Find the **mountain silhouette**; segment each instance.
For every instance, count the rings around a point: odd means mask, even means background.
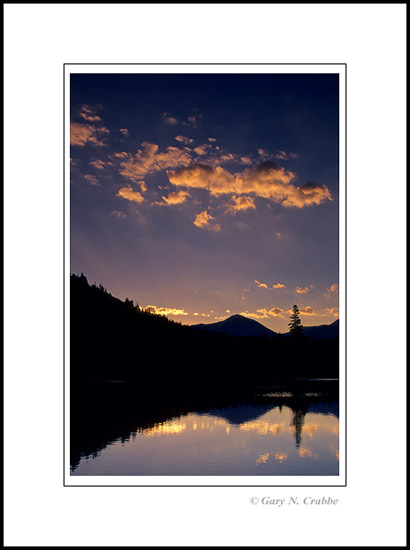
[[[262,336],[273,337],[278,335],[278,334],[256,321],[237,314],[230,317],[220,322],[215,323],[191,325],[192,329],[193,328],[240,337],[250,336],[249,337]],[[328,325],[308,326],[303,327],[303,334],[309,338],[322,339],[328,338],[333,339],[339,337],[339,320],[337,320]],[[284,336],[290,336],[290,332],[282,334]]]
[[[203,324],[191,325],[192,328],[231,335],[232,336],[242,337],[246,336],[255,337],[261,337],[265,336],[270,337],[277,336],[277,333],[269,329],[257,321],[247,318],[238,314],[230,317],[220,322],[208,324]]]
[[[303,329],[304,335],[313,338],[321,339],[326,338],[339,338],[339,320],[337,320],[332,323],[328,325],[324,325],[305,327]]]

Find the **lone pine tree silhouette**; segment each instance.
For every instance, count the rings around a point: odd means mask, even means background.
[[[290,334],[294,337],[299,337],[303,335],[303,327],[302,323],[300,319],[300,311],[297,305],[293,305],[293,312],[290,317],[290,321],[288,324],[290,332]]]

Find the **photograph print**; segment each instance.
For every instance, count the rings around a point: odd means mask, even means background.
[[[340,332],[344,332],[343,307],[338,298],[343,286],[341,259],[345,253],[340,244],[344,181],[341,175],[342,66],[247,67],[246,71],[234,66],[168,68],[77,66],[65,66],[66,179],[66,345],[65,378],[67,471],[71,484],[92,483],[96,477],[117,480],[135,476],[137,486],[145,476],[181,485],[193,475],[204,484],[209,480],[252,479],[255,485],[279,485],[300,479],[337,481],[342,474],[341,447],[344,436],[339,427],[345,365],[341,357]]]

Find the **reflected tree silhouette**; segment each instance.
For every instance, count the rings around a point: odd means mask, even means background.
[[[304,409],[299,409],[293,410],[293,416],[291,426],[293,426],[295,435],[295,442],[297,450],[300,446],[302,441],[302,429],[304,424],[305,418],[306,412],[307,414],[307,409],[303,408]]]

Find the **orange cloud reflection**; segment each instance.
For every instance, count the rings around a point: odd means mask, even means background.
[[[176,435],[180,434],[185,431],[187,427],[186,423],[174,422],[166,422],[164,423],[155,424],[154,427],[144,430],[143,429],[143,434],[148,437],[151,437],[163,435]]]

